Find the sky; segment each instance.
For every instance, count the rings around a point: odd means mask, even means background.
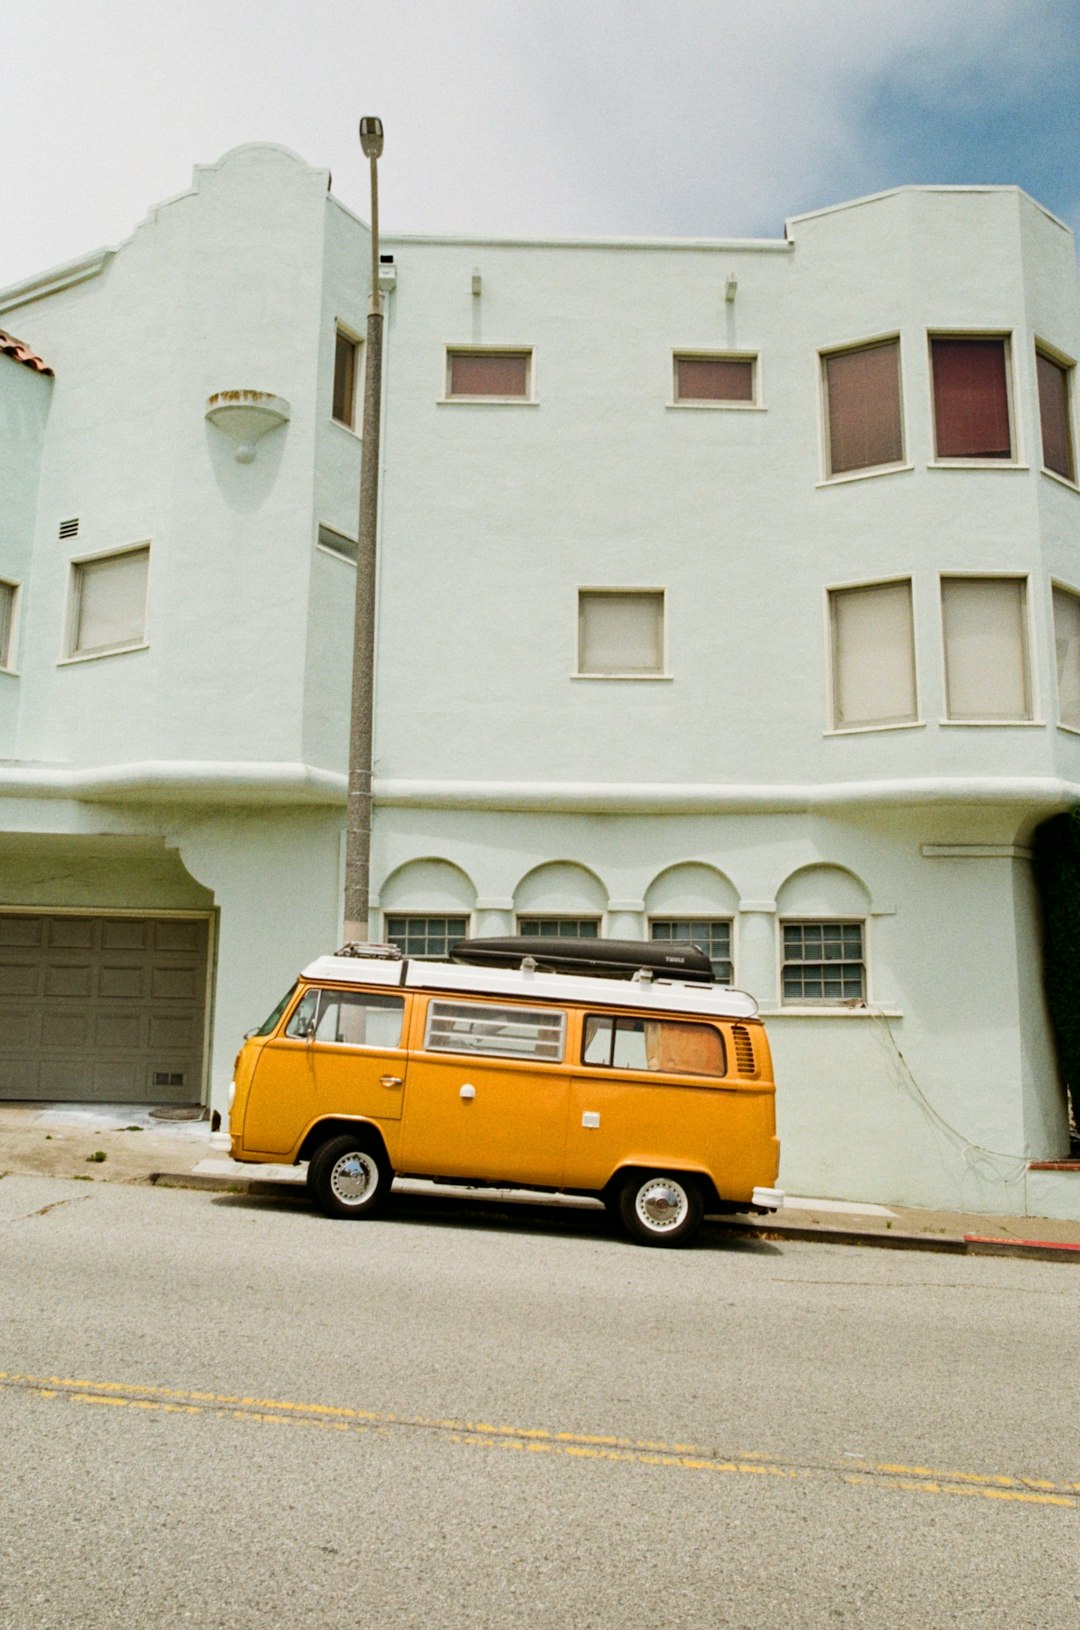
[[[367,219],[368,175],[356,135],[361,113],[381,116],[387,139],[379,173],[383,231],[533,236],[782,237],[786,217],[903,183],[1017,183],[1080,232],[1080,0],[520,0],[100,0],[7,0],[0,124],[4,203],[0,248],[0,288],[129,235],[153,205],[190,188],[193,168],[247,141],[276,141],[332,172],[334,194]]]

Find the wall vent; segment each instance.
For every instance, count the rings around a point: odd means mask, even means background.
[[[755,1074],[755,1060],[752,1039],[746,1026],[735,1023],[732,1027],[732,1037],[734,1045],[737,1070],[740,1074],[751,1075]]]
[[[185,1085],[185,1073],[181,1072],[155,1071],[153,1077],[153,1086],[158,1087],[176,1087]]]
[[[61,540],[73,538],[77,536],[79,532],[79,518],[75,517],[66,520],[62,520],[59,525],[59,536]]]

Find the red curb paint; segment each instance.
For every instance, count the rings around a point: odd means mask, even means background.
[[[963,1238],[965,1242],[972,1243],[1002,1245],[1072,1252],[1080,1252],[1080,1244],[1032,1240],[1021,1240],[1013,1238],[1003,1238],[965,1234]]]

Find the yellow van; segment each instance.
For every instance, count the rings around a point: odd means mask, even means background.
[[[230,1111],[231,1154],[238,1162],[308,1163],[308,1189],[325,1214],[347,1218],[371,1216],[385,1204],[394,1175],[598,1197],[639,1243],[672,1247],[689,1241],[706,1213],[766,1211],[780,1206],[774,1087],[768,1040],[751,996],[714,984],[705,954],[684,944],[515,938],[465,941],[451,949],[452,962],[408,959],[391,947],[356,946],[316,960],[237,1056]]]

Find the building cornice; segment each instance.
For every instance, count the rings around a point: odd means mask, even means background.
[[[89,768],[17,764],[0,765],[0,797],[58,799],[100,803],[166,803],[344,805],[346,797],[347,777],[301,763],[204,761],[144,761],[135,763]]]
[[[111,247],[105,247],[0,290],[0,313],[15,309],[82,283],[101,274],[117,250]]]

